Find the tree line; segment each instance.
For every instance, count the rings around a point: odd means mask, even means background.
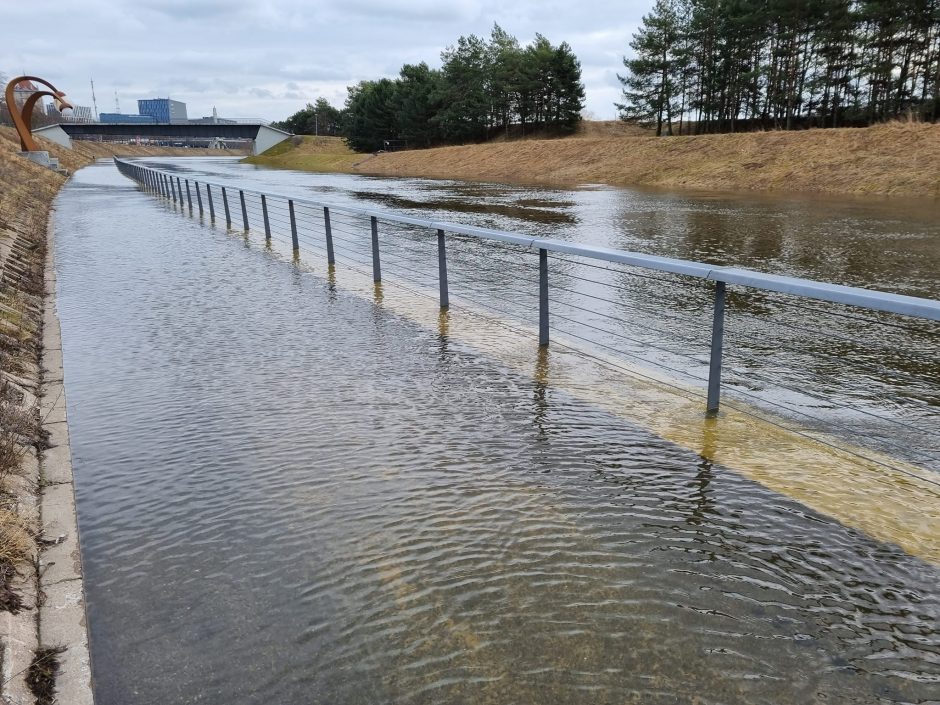
[[[350,88],[343,110],[337,110],[322,98],[277,125],[299,134],[341,135],[355,151],[373,151],[399,146],[420,147],[481,141],[502,133],[523,135],[538,130],[573,131],[580,119],[585,96],[580,63],[566,42],[556,46],[539,33],[533,42],[523,47],[517,39],[495,24],[489,40],[472,35],[461,38],[442,53],[442,68],[433,70],[425,63],[403,65],[397,78],[363,81]]]
[[[623,59],[627,74],[618,76],[623,86],[623,103],[617,103],[622,119],[654,126],[657,134],[728,132],[758,128],[791,129],[809,127],[863,126],[903,116],[936,122],[940,114],[940,0],[657,0],[630,43],[635,57]]]

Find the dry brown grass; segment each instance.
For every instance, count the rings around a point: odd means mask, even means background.
[[[482,144],[382,154],[361,162],[353,171],[363,174],[569,185],[592,183],[711,190],[768,190],[891,195],[940,198],[940,125],[895,123],[860,129],[813,130],[659,138],[644,136],[595,136],[590,132],[578,138]]]

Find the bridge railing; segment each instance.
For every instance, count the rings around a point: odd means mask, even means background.
[[[323,257],[329,265],[366,269],[378,283],[385,273],[435,292],[443,309],[450,306],[453,295],[513,319],[534,324],[540,345],[549,345],[553,331],[649,367],[664,369],[678,380],[704,388],[705,413],[716,415],[723,397],[723,374],[730,377],[733,396],[847,437],[862,435],[878,447],[940,469],[940,367],[937,362],[940,333],[940,301],[570,242],[238,188],[115,159],[121,173],[190,214],[197,214],[235,229],[285,241],[298,254],[302,249]],[[793,369],[814,365],[813,384]],[[735,328],[725,326],[729,305],[735,312]]]

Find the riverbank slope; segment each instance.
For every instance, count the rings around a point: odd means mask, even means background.
[[[247,159],[254,164],[313,171],[337,171],[367,175],[416,177],[573,186],[583,184],[598,184],[724,191],[775,191],[940,198],[940,124],[893,123],[866,128],[747,133],[660,138],[592,126],[572,138],[512,141],[366,155],[352,153],[339,138],[305,138],[299,146],[286,141],[264,155]]]

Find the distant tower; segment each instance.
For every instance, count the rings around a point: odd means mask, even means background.
[[[97,108],[93,77],[91,80],[91,87],[93,103],[94,115],[94,119],[96,122],[99,120],[99,116]]]
[[[118,94],[116,90],[114,94],[115,102],[115,112],[120,115],[120,109],[119,105]]]

